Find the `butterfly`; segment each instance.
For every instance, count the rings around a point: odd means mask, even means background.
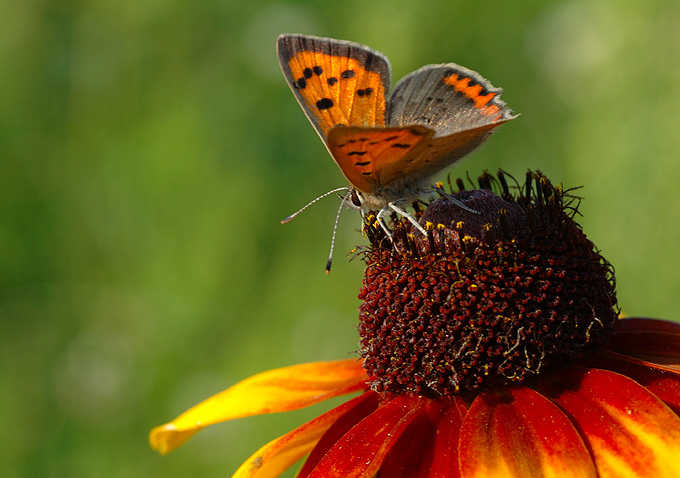
[[[497,126],[517,117],[500,98],[502,90],[494,87],[478,73],[453,63],[427,65],[403,77],[388,96],[391,79],[391,66],[385,55],[359,43],[299,34],[282,34],[277,41],[277,50],[281,69],[302,109],[322,139],[332,157],[350,184],[342,203],[348,203],[363,211],[378,210],[378,221],[389,236],[381,217],[394,211],[407,218],[424,233],[423,228],[399,205],[416,198],[432,188],[427,184],[429,179],[479,146]]]

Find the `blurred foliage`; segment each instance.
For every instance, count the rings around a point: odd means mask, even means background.
[[[251,1],[50,2],[6,0],[0,4],[0,242],[0,444],[3,476],[50,477],[226,476],[263,443],[312,417],[319,409],[237,421],[207,430],[168,457],[160,457],[147,446],[147,431],[235,381],[261,370],[306,361],[343,358],[357,349],[356,319],[362,263],[344,261],[344,253],[361,241],[358,215],[348,211],[342,218],[333,273],[327,278],[323,273],[337,201],[328,198],[285,227],[278,221],[315,196],[346,183],[292,97],[279,71],[273,42],[280,32],[299,32],[359,41],[389,55],[396,79],[426,63],[456,62],[476,70],[505,89],[504,100],[523,116],[500,129],[486,145],[452,170],[456,176],[503,168],[521,178],[527,168],[541,168],[554,182],[583,187],[582,226],[616,268],[623,312],[678,320],[680,209],[680,133],[680,3],[664,1],[594,0],[502,2],[422,1],[269,2]]]

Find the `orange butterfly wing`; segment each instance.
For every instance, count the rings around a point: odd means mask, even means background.
[[[418,163],[420,154],[434,136],[434,130],[418,125],[406,127],[371,128],[361,127],[339,127],[331,129],[328,136],[328,147],[334,159],[350,183],[364,193],[374,194],[384,185],[389,184],[400,178],[405,178],[413,167]]]
[[[502,90],[494,87],[478,73],[455,64],[427,65],[401,79],[387,100],[391,73],[388,59],[382,54],[358,43],[311,36],[286,34],[278,37],[277,48],[281,68],[296,98],[349,182],[375,204],[384,204],[416,195],[421,183],[478,147],[497,126],[516,117],[500,98]]]
[[[303,35],[286,35],[279,36],[277,44],[279,60],[282,70],[296,98],[317,131],[326,143],[326,137],[331,128],[337,125],[381,126],[385,124],[385,98],[390,85],[390,64],[385,56],[365,46],[356,43]]]

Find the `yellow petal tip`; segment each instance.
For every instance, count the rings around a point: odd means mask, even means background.
[[[177,426],[171,423],[169,423],[152,429],[149,435],[149,442],[151,447],[162,455],[165,455],[172,451],[181,445],[198,431],[197,429],[180,431]]]

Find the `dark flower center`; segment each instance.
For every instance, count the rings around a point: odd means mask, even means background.
[[[617,312],[613,270],[573,220],[578,200],[551,184],[541,173],[528,173],[526,184],[511,195],[503,174],[499,173],[497,183],[488,174],[479,179],[482,189],[457,192],[453,197],[471,210],[466,209],[445,197],[432,202],[425,211],[415,213],[427,231],[427,238],[406,221],[393,219],[391,241],[374,221],[364,227],[372,245],[363,253],[367,266],[360,295],[360,315],[361,355],[374,390],[434,396],[464,394],[493,384],[522,381],[547,369],[572,362],[590,353],[606,342],[617,319]],[[493,183],[499,191],[500,196],[491,191]]]

